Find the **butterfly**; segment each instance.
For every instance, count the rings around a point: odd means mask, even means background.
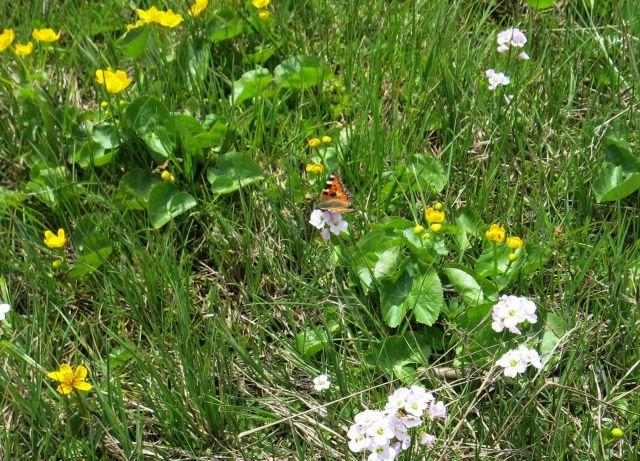
[[[351,194],[345,187],[340,176],[337,172],[333,172],[329,178],[320,196],[320,199],[316,207],[321,210],[331,212],[338,213],[351,212]]]

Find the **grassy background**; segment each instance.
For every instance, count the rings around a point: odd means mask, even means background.
[[[432,459],[636,459],[640,449],[638,379],[640,229],[638,193],[620,203],[597,204],[590,187],[603,159],[598,145],[606,132],[617,132],[635,146],[639,130],[637,83],[640,21],[634,1],[568,1],[539,13],[518,2],[428,0],[401,1],[305,0],[274,1],[271,36],[249,36],[206,48],[196,79],[176,55],[150,52],[135,63],[119,54],[113,43],[135,17],[133,2],[32,1],[23,7],[0,4],[1,27],[13,27],[22,43],[34,26],[47,25],[63,31],[63,39],[46,56],[34,55],[30,73],[43,98],[24,98],[14,84],[21,74],[12,53],[0,53],[0,152],[2,204],[0,211],[0,290],[14,310],[1,326],[0,451],[6,459],[346,459],[345,429],[362,406],[378,407],[395,386],[392,375],[368,368],[361,359],[371,344],[396,332],[383,324],[377,300],[362,293],[347,268],[307,222],[313,203],[290,189],[288,180],[309,157],[306,138],[327,133],[337,138],[341,127],[352,126],[353,138],[339,159],[340,171],[358,210],[349,217],[352,236],[357,239],[384,216],[397,215],[418,222],[425,204],[439,199],[450,213],[464,204],[478,210],[486,222],[501,221],[513,232],[550,250],[546,267],[518,281],[514,293],[535,298],[542,313],[556,313],[571,327],[555,352],[555,365],[510,385],[497,374],[485,382],[479,374],[447,381],[427,372],[419,381],[447,402],[450,415]],[[229,121],[237,133],[232,147],[257,159],[268,180],[223,198],[213,197],[201,172],[194,180],[179,179],[180,187],[195,196],[199,205],[160,230],[152,230],[145,213],[124,211],[113,198],[119,179],[133,167],[154,168],[140,145],[120,150],[118,161],[98,169],[80,169],[67,162],[79,109],[95,110],[105,96],[93,82],[95,68],[127,68],[137,84],[118,97],[127,100],[143,93],[160,97],[171,110],[201,116],[214,112]],[[340,88],[277,94],[233,107],[228,102],[229,84],[250,68],[240,58],[262,40],[281,44],[269,67],[296,53],[318,56],[332,67]],[[44,228],[72,230],[89,215],[114,243],[114,252],[99,271],[78,282],[66,283],[51,269],[52,253],[41,244]],[[435,154],[449,171],[449,182],[442,195],[396,196],[388,201],[381,192],[385,173],[413,154]],[[62,399],[45,375],[64,362],[88,365],[93,392]],[[27,185],[31,169],[38,163],[65,167],[66,183],[54,192],[57,206],[48,206]],[[309,358],[295,349],[295,334],[337,318],[342,328],[322,354]],[[518,63],[495,53],[495,33],[515,25],[527,33],[530,62]],[[495,92],[487,92],[484,72],[489,66],[510,74],[513,84]],[[191,18],[169,35],[176,44],[198,39],[203,26]],[[312,394],[311,377],[326,371],[335,384],[326,394]],[[309,410],[304,414],[240,438],[239,433]],[[354,238],[334,239],[344,256],[354,251]],[[611,444],[607,430],[617,426],[626,431],[623,441]],[[431,359],[439,366],[452,366],[452,351]],[[127,348],[134,352],[115,370],[113,360]],[[166,2],[157,5],[186,13],[186,5]],[[247,15],[254,13],[248,3],[232,2]],[[451,335],[446,321],[438,326]],[[316,196],[319,185],[305,191]]]

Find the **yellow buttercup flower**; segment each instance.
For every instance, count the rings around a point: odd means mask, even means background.
[[[161,175],[161,179],[164,181],[174,183],[175,181],[175,177],[170,172],[165,170],[166,171],[162,171]]]
[[[510,262],[514,262],[518,257],[519,256],[515,253],[509,253],[508,256],[508,258]]]
[[[66,238],[64,229],[58,229],[57,235],[52,232],[53,231],[47,230],[45,231],[44,236],[45,236],[44,241],[45,245],[49,248],[61,248],[65,246],[66,242]]]
[[[158,10],[155,6],[151,6],[148,10],[136,9],[137,14],[139,15],[141,22],[146,23],[159,22],[162,11]]]
[[[312,138],[307,141],[309,147],[314,148],[315,148],[321,145],[321,140],[317,138]]]
[[[508,248],[513,249],[518,249],[522,247],[523,245],[523,241],[521,238],[517,237],[510,237],[506,239],[506,244]]]
[[[56,33],[53,29],[49,28],[43,29],[33,29],[32,33],[32,37],[38,41],[50,43],[57,41],[60,37],[60,32]]]
[[[430,225],[430,230],[435,233],[439,232],[442,228],[442,224],[440,223],[434,223]]]
[[[105,69],[100,69],[95,72],[96,82],[102,85],[105,85],[107,91],[112,94],[117,93],[127,88],[132,82],[125,71],[120,70],[114,71],[110,68]]]
[[[267,10],[261,10],[258,14],[258,18],[263,21],[265,21],[269,19],[270,17],[270,12]]]
[[[52,262],[51,267],[54,269],[59,269],[63,264],[63,260],[59,259],[57,259]]]
[[[440,224],[445,221],[445,212],[436,210],[432,207],[430,207],[425,210],[425,218],[430,225],[435,223]]]
[[[305,170],[309,173],[320,174],[324,172],[324,168],[323,164],[316,162],[312,162],[314,163],[307,164]]]
[[[434,205],[434,209],[437,211],[441,211],[443,207],[442,203],[438,202],[437,201]]]
[[[16,44],[15,49],[15,53],[19,56],[26,56],[30,55],[33,51],[34,47],[33,42],[30,41],[25,44]]]
[[[13,30],[11,29],[4,29],[2,33],[0,35],[0,52],[1,52],[8,48],[13,42],[15,38],[15,34]]]
[[[170,9],[165,12],[160,12],[159,17],[157,22],[161,25],[165,27],[174,28],[178,26],[181,23],[183,19],[182,15],[175,13]]]
[[[496,241],[494,242],[500,243],[504,242],[506,235],[506,229],[498,224],[492,224],[489,229],[485,233],[486,238],[491,241]]]
[[[333,139],[329,136],[326,135],[321,138],[321,139],[323,143],[330,143],[332,140]]]
[[[270,3],[270,0],[252,0],[252,2],[251,2],[254,7],[259,9],[267,7]]]
[[[61,383],[56,390],[62,394],[69,394],[75,389],[82,391],[89,391],[93,386],[89,383],[84,381],[86,378],[88,371],[86,367],[78,365],[74,371],[71,366],[67,364],[60,364],[60,371],[54,371],[47,374],[48,377]]]
[[[196,2],[192,5],[191,6],[189,10],[192,15],[196,17],[200,15],[208,5],[208,0],[196,0]]]
[[[425,228],[424,227],[424,226],[417,224],[413,229],[414,236],[415,235],[419,235],[423,233]]]

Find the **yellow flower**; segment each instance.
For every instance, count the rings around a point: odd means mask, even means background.
[[[63,262],[61,259],[57,259],[52,262],[51,267],[54,269],[58,269],[62,266]]]
[[[47,230],[45,231],[44,236],[45,236],[44,241],[45,245],[49,248],[61,248],[65,246],[66,242],[66,238],[64,229],[58,229],[57,235],[52,232],[53,231]]]
[[[165,12],[163,11],[159,12],[159,17],[157,22],[161,25],[165,27],[174,28],[178,26],[182,22],[183,18],[181,14],[175,13],[170,9]]]
[[[624,432],[619,428],[616,427],[616,428],[611,429],[610,433],[613,438],[619,439],[623,437],[624,436]]]
[[[254,7],[259,9],[267,7],[270,3],[270,0],[252,0],[252,2],[251,2]]]
[[[434,223],[430,225],[430,230],[435,233],[439,232],[442,228],[442,224],[438,223]]]
[[[30,41],[25,44],[16,44],[15,47],[15,53],[19,56],[26,56],[30,55],[33,51],[34,47],[33,42]]]
[[[491,241],[496,241],[494,242],[500,243],[504,242],[506,235],[506,229],[498,224],[492,224],[485,234],[486,238]]]
[[[523,246],[523,242],[521,238],[517,237],[510,237],[506,239],[506,244],[508,248],[513,249],[519,249]]]
[[[158,10],[154,5],[147,10],[137,9],[137,14],[139,15],[140,19],[144,23],[160,22],[160,15],[165,12]]]
[[[258,14],[258,18],[263,21],[267,21],[268,20],[270,16],[270,12],[267,10],[261,10]]]
[[[329,136],[326,135],[321,138],[321,139],[323,143],[330,143],[332,140],[333,139]]]
[[[437,201],[434,205],[435,210],[437,211],[441,211],[443,207],[442,203],[438,202]]]
[[[128,76],[125,71],[120,70],[114,71],[110,68],[106,69],[100,69],[95,72],[96,82],[102,85],[105,85],[107,91],[113,94],[117,93],[127,88],[133,81]]]
[[[107,101],[103,101],[100,103],[100,107],[104,109],[108,107],[109,105]]]
[[[324,166],[320,163],[316,162],[312,162],[314,163],[307,164],[305,170],[306,168],[306,172],[317,174],[320,174],[324,172]]]
[[[0,52],[1,52],[8,48],[13,42],[15,38],[15,34],[13,30],[11,29],[4,29],[2,33],[0,35]]]
[[[424,227],[424,226],[417,224],[413,229],[414,236],[415,235],[421,235],[425,228]]]
[[[316,138],[312,138],[307,141],[309,147],[314,148],[318,147],[321,143],[320,139]]]
[[[432,207],[430,207],[426,209],[425,214],[425,218],[429,224],[433,224],[435,223],[440,224],[444,222],[445,220],[445,212],[441,211],[437,211]]]
[[[84,381],[86,378],[88,370],[84,366],[80,365],[76,367],[75,372],[69,364],[60,364],[60,371],[54,371],[47,374],[48,377],[61,383],[56,390],[62,394],[68,394],[72,392],[74,388],[83,391],[89,391],[93,386],[89,383]]]
[[[519,256],[515,253],[509,253],[508,256],[509,261],[514,262],[518,257]]]
[[[196,2],[191,6],[189,10],[192,15],[196,17],[200,15],[204,9],[208,6],[208,0],[196,0]]]
[[[60,36],[60,32],[56,33],[53,29],[49,28],[43,29],[33,29],[32,33],[32,37],[38,41],[50,43],[59,40]]]
[[[431,234],[429,232],[425,232],[427,233],[422,234],[422,238],[426,240],[430,238],[431,238]]]
[[[166,171],[162,171],[161,175],[161,179],[164,181],[174,183],[175,181],[175,177],[170,172],[165,170]]]

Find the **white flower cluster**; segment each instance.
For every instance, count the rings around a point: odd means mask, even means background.
[[[329,240],[331,234],[338,235],[341,233],[346,233],[348,228],[348,223],[342,219],[342,213],[330,212],[317,209],[314,209],[310,216],[309,223],[321,231],[321,235],[325,240]]]
[[[439,418],[446,419],[447,413],[443,401],[435,401],[435,397],[421,386],[415,385],[410,388],[399,388],[390,396],[383,411],[371,410],[365,410],[354,416],[355,424],[351,425],[347,433],[349,440],[349,449],[355,453],[370,451],[367,461],[393,461],[399,453],[410,447],[412,439],[409,430],[423,424],[423,418],[428,416],[429,420],[433,421]],[[417,434],[419,438],[418,443],[425,445],[431,445],[437,438],[421,429]]]
[[[519,28],[510,28],[498,33],[497,40],[498,45],[497,50],[500,53],[506,53],[511,47],[518,48],[523,48],[527,41],[525,34]],[[516,57],[521,60],[529,60],[529,57],[525,51],[523,51]]]
[[[493,305],[492,314],[493,321],[492,326],[493,330],[497,332],[502,332],[505,328],[512,333],[517,334],[521,334],[520,330],[517,326],[522,323],[526,322],[533,323],[537,322],[536,306],[534,302],[524,297],[508,295],[502,295],[497,304]],[[540,357],[537,351],[521,344],[517,349],[512,349],[507,352],[497,361],[497,365],[503,367],[505,376],[514,377],[525,372],[528,366],[531,365],[538,369],[542,368]]]
[[[493,306],[492,315],[493,320],[492,325],[493,330],[500,333],[505,328],[512,333],[521,335],[521,331],[517,328],[517,325],[526,321],[533,323],[537,323],[536,307],[535,303],[527,298],[509,295],[502,295],[498,303]]]
[[[517,48],[523,48],[527,41],[525,34],[519,28],[510,28],[498,33],[497,40],[498,45],[497,50],[500,53],[504,53],[512,47]],[[497,72],[493,69],[489,69],[484,73],[488,79],[488,89],[493,91],[500,85],[506,86],[511,82],[510,77],[501,72]],[[517,59],[522,60],[529,60],[529,56],[525,51],[522,51],[517,55]]]
[[[538,369],[542,368],[541,358],[535,349],[529,349],[526,345],[521,345],[516,349],[508,350],[497,362],[498,365],[504,368],[504,375],[508,377],[514,377],[525,372],[529,364]]]

